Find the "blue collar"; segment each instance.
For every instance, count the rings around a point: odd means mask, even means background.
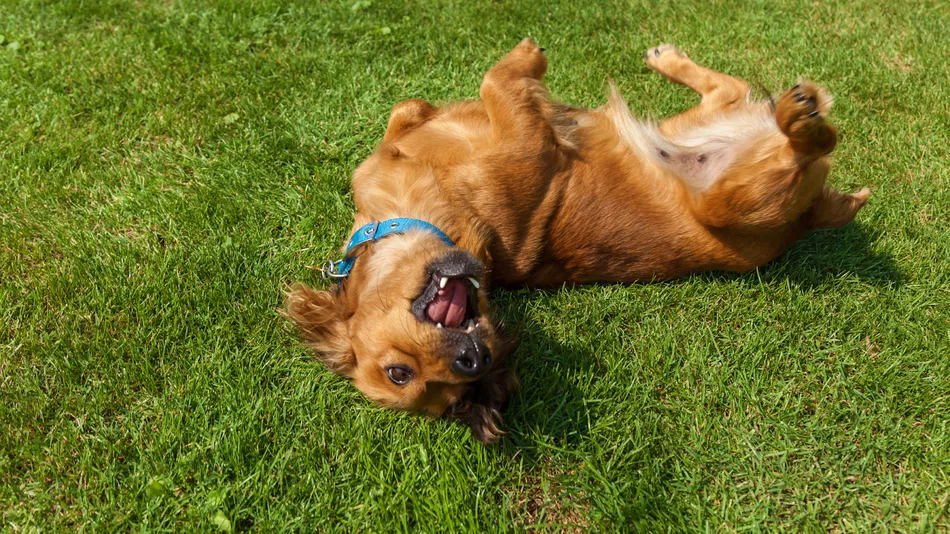
[[[352,236],[344,253],[344,258],[336,261],[327,260],[322,269],[324,278],[330,277],[340,279],[346,278],[350,273],[356,258],[352,253],[355,248],[368,242],[375,241],[394,234],[401,234],[415,230],[421,230],[430,232],[451,247],[455,246],[452,240],[437,227],[425,221],[409,218],[395,218],[387,220],[372,222],[359,228]]]

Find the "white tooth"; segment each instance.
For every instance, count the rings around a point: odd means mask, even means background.
[[[437,328],[439,329],[443,328],[443,325],[441,323],[437,323]]]
[[[446,285],[448,281],[448,279],[447,277],[443,277],[440,279],[439,286],[441,288],[445,288]]]
[[[476,279],[472,277],[470,277],[469,280],[476,289],[480,289],[480,285]]]
[[[468,333],[472,332],[475,328],[475,324],[474,320],[470,319],[468,323],[466,332]]]

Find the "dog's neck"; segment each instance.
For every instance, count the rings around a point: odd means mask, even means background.
[[[440,186],[440,178],[431,167],[423,163],[407,166],[405,158],[396,165],[390,165],[392,159],[408,157],[402,154],[379,151],[383,154],[375,156],[360,166],[354,174],[353,181],[354,198],[357,208],[351,233],[371,222],[395,218],[412,218],[425,221],[437,227],[460,247],[466,249],[484,262],[489,261],[485,232],[480,232],[473,217],[463,207],[456,205],[450,195],[445,194]]]

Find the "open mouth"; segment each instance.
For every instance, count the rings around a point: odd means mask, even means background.
[[[480,265],[474,265],[467,261],[438,261],[429,267],[429,281],[411,307],[413,314],[421,321],[434,324],[438,328],[458,329],[468,333],[474,331],[478,322],[477,291],[480,286],[477,277],[481,270]],[[448,258],[453,260],[458,258]]]
[[[474,329],[476,314],[474,293],[479,286],[476,278],[451,278],[443,276],[433,277],[431,284],[437,284],[438,288],[433,297],[425,307],[425,318],[439,327],[460,328],[464,325],[467,331]]]

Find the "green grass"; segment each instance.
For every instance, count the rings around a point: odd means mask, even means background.
[[[558,531],[568,524],[595,531],[947,531],[950,527],[950,70],[950,9],[945,2],[610,2],[340,1],[285,3],[274,0],[4,2],[0,11],[0,505],[1,531],[430,531]],[[776,262],[747,275],[710,274],[662,284],[493,293],[499,315],[518,325],[525,339],[513,362],[524,388],[506,415],[509,434],[498,447],[482,447],[461,426],[378,409],[312,359],[277,311],[285,283],[296,280],[325,285],[309,267],[333,255],[352,222],[348,175],[381,138],[391,105],[413,96],[440,102],[475,97],[483,71],[527,34],[549,50],[548,83],[556,97],[580,105],[602,104],[608,77],[616,80],[636,112],[659,116],[685,109],[696,97],[649,72],[640,59],[647,46],[674,41],[698,61],[778,90],[806,75],[831,89],[841,136],[831,183],[844,190],[869,185],[876,192],[857,222],[839,231],[813,233]]]

